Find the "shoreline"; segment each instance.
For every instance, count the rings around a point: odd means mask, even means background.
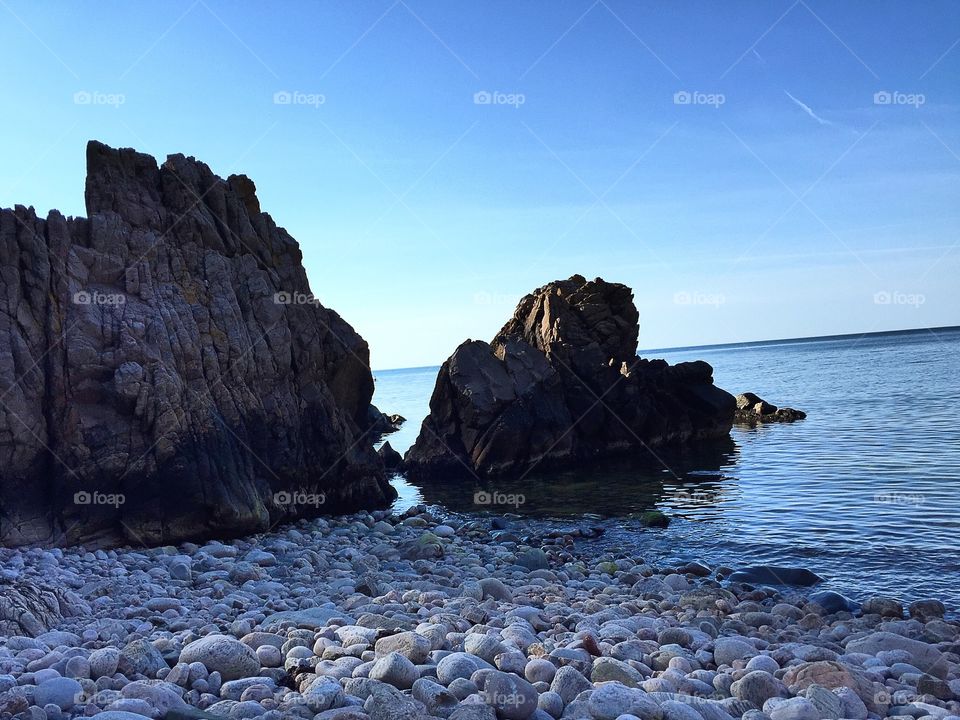
[[[3,595],[8,606],[16,585],[61,586],[67,615],[37,640],[14,636],[7,616],[0,637],[0,716],[57,720],[111,710],[101,720],[136,720],[137,716],[181,718],[193,706],[225,718],[364,718],[616,718],[626,712],[658,720],[816,720],[877,717],[946,718],[960,715],[960,621],[942,618],[944,607],[934,600],[912,604],[909,613],[894,599],[869,598],[862,613],[829,614],[808,602],[803,591],[716,582],[716,569],[692,562],[682,567],[655,567],[628,553],[598,552],[593,540],[558,529],[544,537],[530,536],[530,522],[434,516],[421,505],[396,516],[387,511],[303,520],[262,535],[203,545],[87,552],[81,548],[0,550]],[[293,612],[292,625],[268,616]],[[66,706],[57,713],[46,699]]]

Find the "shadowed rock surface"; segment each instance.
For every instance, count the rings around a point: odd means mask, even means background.
[[[551,283],[522,298],[513,316],[490,343],[468,340],[441,366],[430,403],[430,412],[413,447],[405,455],[405,467],[413,477],[471,473],[481,476],[520,474],[532,468],[632,452],[669,443],[683,443],[726,435],[731,427],[736,404],[733,396],[713,385],[711,365],[700,361],[671,366],[664,361],[637,358],[638,314],[630,287],[597,279],[589,282],[579,275]]]
[[[160,167],[151,156],[92,142],[87,146],[86,218],[67,218],[52,210],[44,220],[24,206],[0,210],[0,544],[155,543],[264,530],[283,517],[382,505],[393,496],[372,446],[367,421],[373,388],[366,342],[341,317],[312,299],[297,242],[260,209],[252,180],[237,174],[223,181],[197,160],[173,154]]]

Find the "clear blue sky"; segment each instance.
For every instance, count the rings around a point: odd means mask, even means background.
[[[158,155],[180,152],[203,159],[220,175],[243,171],[256,181],[262,206],[301,243],[313,291],[369,339],[375,369],[440,363],[465,337],[490,339],[523,293],[553,279],[580,273],[632,285],[641,314],[641,348],[960,324],[960,4],[953,2],[625,2],[621,0],[457,3],[428,0],[257,3],[181,0],[157,3],[0,0],[0,55],[3,59],[1,205],[24,204],[83,215],[84,142],[92,138]],[[475,103],[474,94],[499,92],[491,103]],[[274,100],[282,92],[298,93],[288,105]]]

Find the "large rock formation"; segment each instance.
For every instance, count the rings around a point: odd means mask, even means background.
[[[26,207],[0,211],[0,544],[99,542],[166,543],[188,538],[263,530],[284,517],[384,504],[393,494],[372,446],[367,421],[373,386],[366,342],[341,317],[312,299],[297,242],[260,209],[253,181],[239,174],[221,180],[204,163],[175,154],[159,167],[151,156],[92,142],[87,147],[86,218],[66,218],[54,210],[43,220]]]
[[[637,451],[669,443],[694,441],[728,434],[736,406],[734,397],[713,385],[711,368],[705,361],[670,365],[663,361],[637,358],[638,316],[631,289],[623,285],[576,277],[550,283],[522,299],[513,316],[490,343],[468,340],[442,365],[430,403],[430,414],[425,420],[417,440],[404,459],[409,474],[422,477],[469,473],[485,476],[522,473],[538,465],[551,465]]]

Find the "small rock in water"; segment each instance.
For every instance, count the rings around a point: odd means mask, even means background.
[[[742,568],[734,573],[728,578],[732,582],[738,582],[756,584],[810,586],[820,583],[824,579],[807,569],[765,565]]]
[[[826,613],[852,612],[858,609],[859,605],[853,601],[838,593],[831,591],[821,591],[810,594],[810,602],[818,606]]]

